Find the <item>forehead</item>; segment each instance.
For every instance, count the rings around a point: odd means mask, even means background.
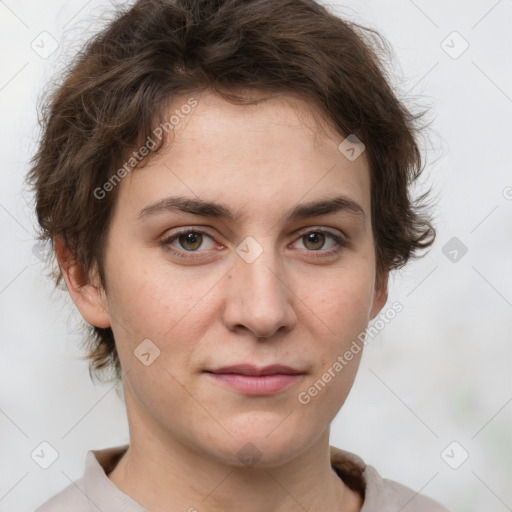
[[[359,204],[368,212],[370,204],[370,178],[366,156],[363,152],[355,161],[349,161],[337,148],[345,137],[331,129],[315,106],[293,96],[277,96],[258,103],[245,105],[233,104],[212,93],[207,92],[195,96],[196,106],[180,116],[165,145],[148,165],[131,173],[121,184],[120,196],[131,196],[131,203],[144,208],[150,202],[176,195],[214,200],[231,205],[238,210],[252,209],[260,212],[278,209],[285,204],[290,208],[301,202],[309,202],[315,199],[338,196],[342,193]],[[184,96],[175,100],[169,110],[169,117],[190,101],[191,96]]]
[[[325,151],[327,146],[333,143],[337,146],[344,137],[331,127],[327,116],[316,105],[293,94],[275,93],[271,95],[254,92],[244,94],[254,102],[243,104],[233,103],[210,91],[206,91],[196,96],[197,105],[189,115],[182,116],[179,122],[171,132],[169,139],[177,151],[180,144],[197,143],[199,149],[213,143],[217,150],[228,149],[228,145],[235,151],[245,150],[253,156],[263,153],[269,144],[269,138],[273,141],[273,146],[279,146],[283,154],[289,147],[290,137],[294,136],[301,145],[295,144],[295,152],[299,152],[302,148],[309,150],[314,149],[318,152]],[[179,110],[190,101],[191,96],[183,96],[174,100],[169,110],[171,114]],[[233,139],[226,141],[222,136],[229,132]]]

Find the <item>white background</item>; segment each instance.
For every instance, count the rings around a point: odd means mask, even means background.
[[[368,345],[354,388],[332,427],[331,444],[357,453],[384,476],[399,481],[438,500],[454,511],[512,511],[512,172],[510,163],[512,140],[512,0],[447,1],[443,0],[353,0],[335,4],[338,14],[382,32],[396,52],[394,72],[401,95],[405,93],[432,109],[434,137],[425,153],[429,160],[424,181],[440,198],[434,215],[439,237],[428,255],[400,271],[391,279],[389,304],[398,299],[405,308]],[[83,0],[0,1],[1,66],[0,71],[1,144],[0,201],[1,248],[0,283],[1,352],[0,371],[0,512],[30,511],[82,475],[87,450],[127,443],[128,435],[124,406],[111,385],[91,383],[74,326],[77,316],[64,291],[52,291],[52,283],[44,276],[42,264],[33,252],[35,229],[30,196],[22,182],[37,140],[36,101],[45,84],[79,46],[109,3]],[[46,470],[36,465],[29,454],[44,440],[60,453],[55,463]],[[46,30],[60,45],[48,59],[41,58],[30,46],[37,44]],[[469,250],[454,263],[443,252],[443,247],[456,236]],[[447,452],[452,466],[460,461],[465,449],[470,457],[457,469],[452,469],[440,455],[453,440],[461,446]],[[450,57],[442,45],[455,55],[465,42],[452,32],[457,31],[470,47],[457,58]]]

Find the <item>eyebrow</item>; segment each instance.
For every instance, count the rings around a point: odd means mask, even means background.
[[[218,218],[222,220],[227,220],[237,224],[241,219],[241,215],[226,205],[197,198],[189,198],[181,196],[166,197],[148,205],[139,211],[138,218],[141,219],[161,213],[179,211],[205,217]],[[285,219],[288,221],[295,221],[318,216],[333,214],[341,212],[358,216],[364,221],[365,217],[365,211],[358,203],[349,197],[341,195],[334,197],[302,204],[296,206],[287,214]]]

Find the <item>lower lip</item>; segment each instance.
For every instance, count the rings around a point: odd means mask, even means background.
[[[291,374],[278,374],[262,376],[254,376],[238,374],[225,374],[207,373],[217,381],[241,392],[251,395],[266,395],[276,393],[289,387],[300,380],[304,376],[299,374],[289,375]]]

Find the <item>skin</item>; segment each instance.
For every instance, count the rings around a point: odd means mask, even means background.
[[[106,290],[101,287],[94,272],[85,286],[79,281],[80,271],[61,242],[56,241],[57,256],[71,295],[86,322],[101,327],[112,326],[124,374],[123,382],[131,439],[128,451],[108,477],[122,490],[150,511],[185,510],[304,511],[360,511],[363,500],[338,477],[329,463],[329,426],[346,399],[356,375],[361,351],[306,406],[298,402],[298,394],[312,386],[377,315],[387,301],[387,274],[377,289],[374,245],[370,214],[370,173],[365,153],[350,162],[337,148],[344,137],[324,126],[313,106],[293,97],[276,97],[256,105],[236,106],[211,93],[202,93],[196,108],[175,129],[173,138],[147,165],[123,178],[109,229],[105,256]],[[252,397],[213,381],[203,370],[244,362],[262,366],[278,362],[304,371],[296,384],[276,394]],[[225,203],[243,216],[236,222],[181,212],[163,212],[138,219],[141,209],[163,198],[178,195]],[[290,222],[284,217],[299,204],[340,195],[347,195],[364,209],[364,218],[346,211]],[[160,355],[147,367],[133,353],[143,339],[149,339],[160,349]],[[182,227],[207,231],[200,242],[161,242]],[[250,235],[264,250],[254,262],[248,263],[235,250]],[[246,467],[236,453],[247,443],[253,443],[261,457],[255,466]],[[347,237],[347,247],[341,247],[328,236],[310,242],[304,235],[320,228]],[[165,249],[170,246],[182,254],[199,258],[182,259]],[[315,254],[332,252],[331,256],[314,259]]]

